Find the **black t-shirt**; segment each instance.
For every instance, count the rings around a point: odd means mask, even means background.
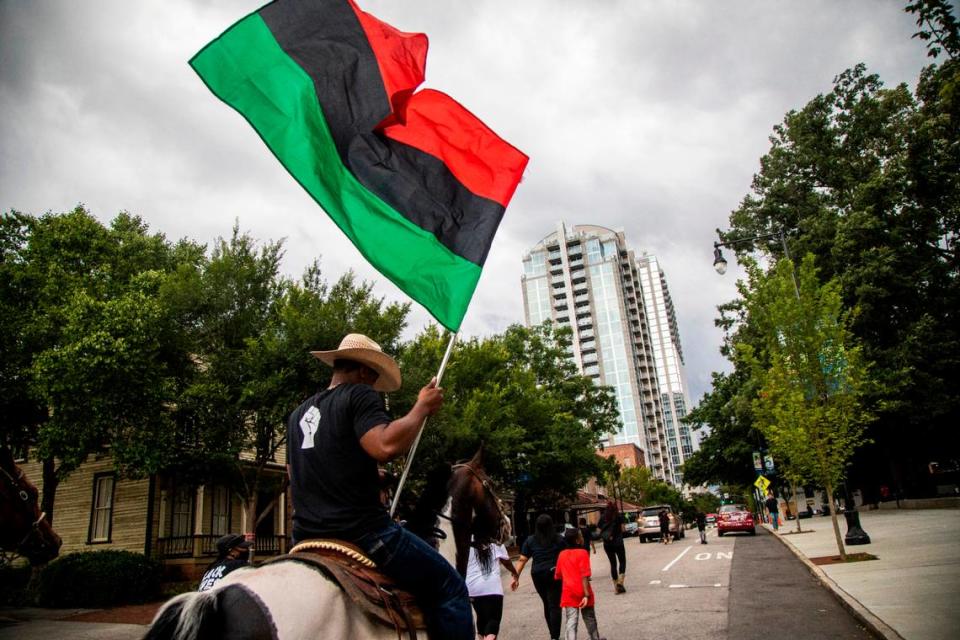
[[[774,498],[770,497],[765,500],[765,504],[767,508],[770,512],[778,512],[778,501]]]
[[[695,517],[696,524],[699,530],[704,530],[706,525],[706,519],[705,514],[698,512]]]
[[[532,559],[531,574],[535,573],[548,572],[553,573],[556,566],[559,553],[567,548],[563,538],[556,534],[549,544],[545,546],[540,544],[534,535],[530,535],[524,542],[521,548],[521,555]]]
[[[306,401],[292,413],[288,421],[287,442],[287,461],[290,466],[294,537],[296,541],[318,537],[333,537],[354,539],[373,529],[385,526],[390,522],[385,506],[381,505],[377,462],[364,451],[358,440],[372,428],[390,422],[391,418],[384,410],[381,397],[371,386],[363,384],[341,384],[331,389],[322,391]]]
[[[611,523],[604,519],[600,521],[601,533],[601,540],[607,544],[615,544],[622,541],[623,536],[622,527],[624,519],[622,514],[618,513]]]
[[[237,559],[229,560],[226,559],[217,561],[210,565],[205,572],[199,584],[198,591],[202,592],[210,589],[222,578],[232,571],[247,565],[247,559]]]

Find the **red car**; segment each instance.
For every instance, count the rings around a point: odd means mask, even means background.
[[[718,513],[717,527],[718,536],[722,536],[726,533],[739,531],[740,532],[746,532],[752,535],[756,534],[753,514],[743,504],[730,504],[721,506]]]

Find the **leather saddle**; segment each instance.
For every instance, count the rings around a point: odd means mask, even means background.
[[[400,640],[405,633],[412,640],[417,640],[417,631],[427,632],[423,616],[412,594],[396,586],[393,580],[378,570],[374,562],[368,558],[360,548],[348,542],[334,539],[313,539],[301,542],[291,549],[289,553],[266,561],[264,565],[279,562],[298,562],[318,571],[341,588],[350,598],[357,607],[376,622],[395,629]]]

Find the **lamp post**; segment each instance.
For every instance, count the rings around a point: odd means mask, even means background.
[[[731,247],[742,244],[752,243],[758,240],[776,238],[780,240],[786,259],[791,260],[786,237],[786,232],[783,228],[771,233],[720,242],[714,242],[714,261],[713,266],[719,275],[725,275],[728,264],[721,251],[721,247]],[[870,544],[870,536],[862,529],[859,518],[859,514],[846,482],[843,482],[844,514],[848,527],[844,542],[849,545]],[[795,270],[791,268],[791,275],[797,300],[800,301],[800,292]]]

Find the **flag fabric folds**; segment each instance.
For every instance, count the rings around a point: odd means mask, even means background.
[[[352,0],[276,0],[242,19],[201,50],[189,63],[213,93],[245,117],[288,171],[320,205],[373,266],[424,307],[447,329],[459,329],[500,221],[529,159],[454,100],[437,90],[414,91],[423,82],[428,42],[424,34],[404,33],[360,10]]]

